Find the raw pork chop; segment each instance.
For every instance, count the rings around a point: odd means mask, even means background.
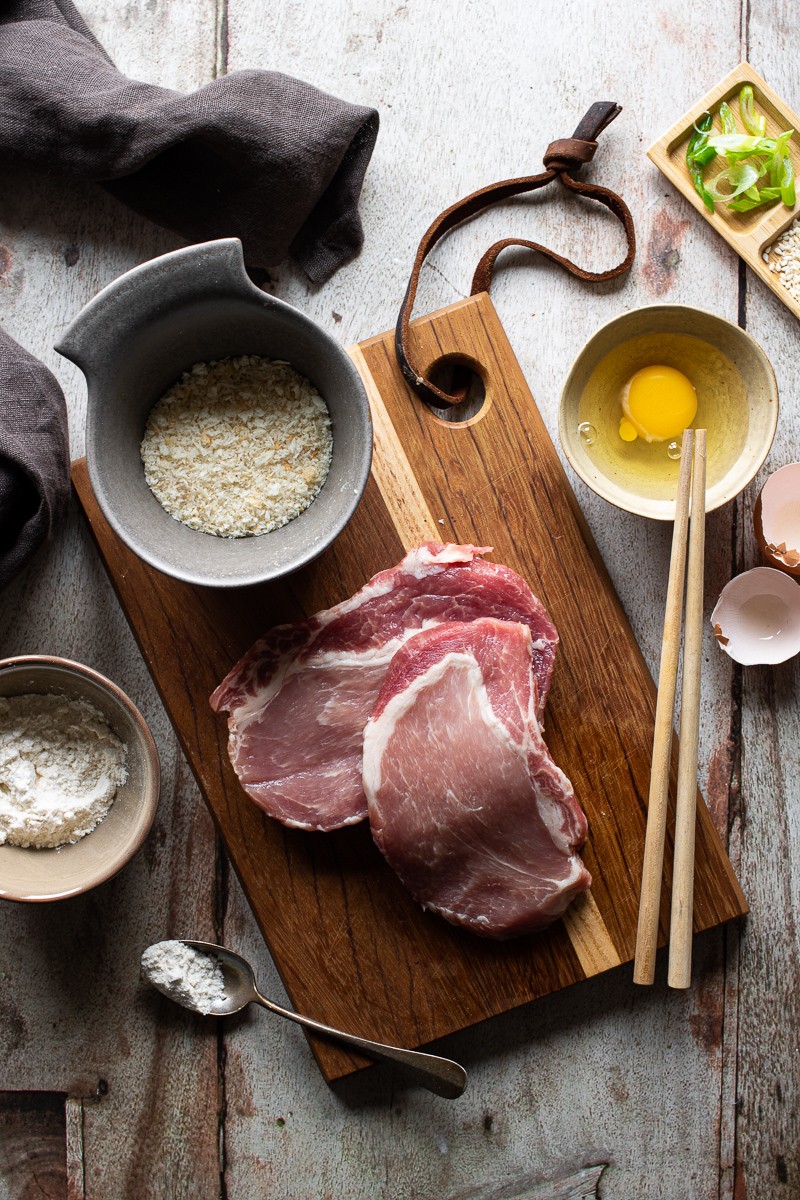
[[[301,623],[276,627],[250,649],[211,696],[212,708],[229,711],[229,754],[244,789],[267,813],[289,826],[326,831],[363,820],[367,812],[361,777],[362,734],[394,653],[414,632],[444,622],[468,622],[485,615],[523,623],[530,628],[535,647],[534,663],[542,706],[549,687],[558,638],[548,613],[521,577],[506,567],[486,562],[480,557],[488,548],[427,543],[409,553],[398,566],[375,575],[354,597]]]
[[[563,772],[554,763],[542,738],[537,715],[530,628],[522,624],[482,618],[466,625],[446,623],[416,634],[396,653],[364,735],[363,776],[373,837],[387,860],[418,902],[452,922],[487,936],[506,937],[541,929],[562,914],[575,896],[589,887],[592,881],[577,852],[586,840],[586,819]]]

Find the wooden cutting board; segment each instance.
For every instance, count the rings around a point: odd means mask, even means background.
[[[375,428],[375,460],[365,496],[348,528],[328,551],[309,567],[279,583],[234,591],[198,588],[172,580],[144,564],[111,532],[94,499],[83,462],[73,468],[75,488],[114,586],[294,1005],[303,1013],[382,1041],[416,1047],[633,959],[656,690],[489,296],[482,294],[416,321],[413,327],[418,356],[426,368],[446,355],[462,355],[480,367],[487,395],[481,413],[465,424],[441,421],[413,397],[396,366],[392,332],[368,340],[351,351],[371,398]],[[327,835],[288,830],[263,815],[241,790],[226,754],[226,721],[212,713],[207,698],[235,661],[267,627],[328,607],[355,592],[373,573],[397,563],[407,548],[427,539],[494,545],[494,559],[517,570],[547,606],[560,632],[561,646],[546,715],[546,737],[554,758],[569,776],[590,823],[584,859],[594,879],[592,891],[546,932],[505,943],[483,940],[419,909],[374,848],[366,824]],[[695,929],[705,929],[745,913],[746,903],[701,797],[698,798]],[[337,1046],[310,1039],[322,1072],[330,1082],[367,1064]],[[661,942],[669,920],[666,882],[662,900]],[[164,936],[192,933],[165,927]]]

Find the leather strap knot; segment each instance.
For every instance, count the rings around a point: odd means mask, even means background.
[[[545,153],[543,161],[545,167],[549,170],[560,172],[567,171],[571,173],[593,159],[598,143],[595,141],[587,141],[575,138],[565,138],[551,142]]]
[[[436,218],[424,235],[417,250],[409,282],[396,324],[395,347],[398,363],[405,379],[418,397],[435,409],[455,405],[464,400],[464,392],[448,394],[426,378],[413,360],[410,342],[410,322],[421,271],[426,257],[435,244],[453,228],[494,204],[538,189],[557,181],[566,191],[597,201],[609,210],[623,226],[627,243],[626,257],[613,268],[600,272],[588,271],[539,243],[511,237],[497,242],[488,249],[479,262],[473,278],[471,294],[488,291],[495,260],[504,249],[511,246],[527,248],[549,259],[580,280],[598,282],[613,279],[629,270],[635,254],[635,234],[631,214],[621,197],[609,189],[573,178],[573,173],[594,156],[599,133],[622,111],[614,102],[595,102],[586,113],[570,138],[558,139],[548,146],[544,159],[546,170],[538,175],[507,180],[482,188],[452,205]]]

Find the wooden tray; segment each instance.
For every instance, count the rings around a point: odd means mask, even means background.
[[[75,464],[73,479],[101,555],[295,1007],[328,1023],[403,1046],[423,1044],[630,960],[634,951],[654,713],[654,686],[529,390],[488,296],[480,295],[414,322],[418,358],[427,366],[445,355],[467,354],[485,376],[486,401],[479,415],[463,425],[440,421],[411,395],[395,362],[392,332],[372,339],[351,351],[369,392],[376,426],[373,475],[353,520],[333,546],[311,566],[275,585],[231,591],[197,588],[170,579],[144,564],[115,537],[96,504],[83,463]],[[326,835],[287,830],[264,815],[242,792],[226,754],[226,722],[212,713],[207,697],[238,657],[268,626],[332,604],[354,592],[376,571],[396,563],[407,548],[427,538],[495,545],[495,559],[520,571],[549,608],[562,639],[547,711],[547,739],[555,759],[569,775],[590,822],[584,858],[594,880],[592,891],[545,933],[503,943],[484,940],[421,911],[374,848],[366,824]],[[695,928],[707,928],[746,912],[743,897],[705,806],[699,798]],[[366,1063],[336,1046],[312,1040],[312,1048],[328,1081],[352,1072]],[[668,919],[668,892],[662,898],[662,943]],[[192,934],[165,925],[164,935]]]
[[[744,61],[697,103],[661,138],[648,149],[648,156],[669,180],[733,248],[751,268],[799,319],[800,306],[762,257],[778,236],[788,228],[800,210],[800,119],[748,64]],[[796,130],[798,137],[789,140],[796,175],[798,200],[791,210],[779,202],[768,207],[745,213],[730,212],[725,204],[716,204],[714,214],[710,213],[695,190],[685,162],[686,148],[697,118],[707,111],[716,114],[723,99],[731,103],[740,128],[737,99],[741,86],[752,84],[757,110],[766,116],[767,136],[774,136],[789,128]]]

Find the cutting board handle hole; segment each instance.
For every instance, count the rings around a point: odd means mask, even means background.
[[[483,417],[488,410],[485,385],[479,364],[465,355],[457,354],[448,354],[439,358],[428,366],[426,375],[437,387],[451,394],[463,391],[466,397],[459,404],[442,408],[428,407],[436,420],[450,426],[471,424]]]

